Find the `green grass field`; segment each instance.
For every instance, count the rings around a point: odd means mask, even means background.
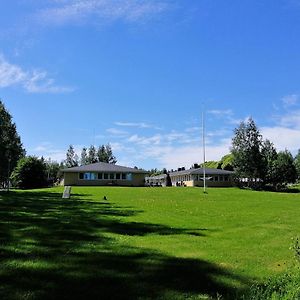
[[[300,220],[299,215],[300,193],[278,193],[249,191],[232,188],[222,189],[209,189],[207,194],[203,194],[200,188],[137,188],[73,187],[72,198],[68,200],[61,199],[63,188],[58,188],[27,191],[13,191],[8,194],[0,192],[0,299],[197,299],[218,298],[221,293],[223,299],[233,299],[244,292],[252,284],[284,271],[294,263],[293,251],[289,249],[292,243],[292,238],[300,235]],[[104,194],[109,200],[103,200]]]

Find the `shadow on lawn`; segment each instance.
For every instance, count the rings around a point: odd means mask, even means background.
[[[126,208],[112,207],[108,204],[99,202],[83,201],[81,196],[76,195],[72,200],[61,200],[61,194],[46,192],[12,192],[8,194],[0,194],[0,299],[152,299],[164,298],[175,299],[181,299],[204,294],[215,296],[219,292],[230,299],[239,291],[232,286],[226,285],[222,279],[241,285],[248,283],[247,279],[236,276],[214,264],[202,260],[174,258],[151,250],[130,247],[118,243],[112,238],[108,238],[104,233],[115,233],[126,236],[151,234],[164,235],[190,234],[195,236],[204,237],[203,230],[172,228],[163,225],[143,223],[126,223],[115,218],[135,215],[141,212]]]

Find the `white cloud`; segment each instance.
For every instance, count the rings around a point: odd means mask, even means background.
[[[282,99],[282,102],[285,108],[288,108],[297,104],[298,103],[300,98],[299,95],[295,94],[291,94],[291,95],[284,96]]]
[[[149,158],[157,160],[162,167],[166,167],[168,169],[174,169],[181,166],[190,167],[194,163],[198,163],[202,162],[203,154],[203,150],[202,146],[194,144],[189,146],[171,146],[159,147],[155,146],[145,149],[144,155]],[[213,146],[206,147],[206,160],[220,160],[222,156],[228,154],[231,143],[231,139],[225,139],[218,144]]]
[[[120,137],[128,135],[128,132],[126,131],[114,128],[109,128],[105,130],[107,131],[107,132],[112,135]]]
[[[133,127],[145,129],[148,128],[161,129],[153,125],[143,122],[115,122],[115,125],[125,127]]]
[[[293,152],[297,151],[300,147],[299,140],[300,142],[300,128],[296,129],[294,127],[294,129],[283,127],[278,126],[276,127],[264,127],[260,130],[264,138],[269,140],[274,143],[275,147],[279,150],[283,150],[287,149]]]
[[[214,116],[215,118],[222,119],[226,120],[229,124],[233,124],[234,125],[239,124],[242,120],[238,118],[235,118],[234,115],[233,111],[231,109],[219,110],[218,110],[214,109],[216,110],[211,110],[207,111],[207,113]]]
[[[75,89],[69,87],[57,86],[52,78],[48,78],[47,72],[34,69],[33,71],[27,71],[23,70],[20,66],[12,64],[7,61],[1,53],[0,55],[0,88],[5,88],[13,86],[20,86],[30,93],[62,93],[71,92]]]
[[[135,22],[140,20],[144,20],[168,10],[170,6],[166,1],[134,0],[61,0],[59,1],[48,1],[48,7],[39,11],[38,15],[39,19],[43,22],[60,25],[69,23],[80,22],[84,22],[89,19],[98,22],[113,22],[119,20],[126,22]]]
[[[295,110],[297,111],[292,111],[282,116],[281,116],[280,120],[280,124],[285,127],[289,127],[293,128],[300,129],[300,110]]]

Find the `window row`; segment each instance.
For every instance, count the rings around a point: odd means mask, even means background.
[[[87,172],[83,173],[79,173],[79,179],[84,180],[126,180],[131,181],[132,179],[132,174],[130,173],[98,173]]]
[[[230,180],[229,176],[227,175],[219,175],[211,176],[207,175],[206,178],[208,180],[218,182],[218,181],[223,182],[225,181],[226,182]],[[201,181],[203,181],[203,175],[194,175],[194,180]]]

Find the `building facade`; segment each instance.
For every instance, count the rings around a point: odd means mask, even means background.
[[[100,162],[92,164],[64,169],[61,171],[64,175],[63,184],[66,186],[137,186],[145,186],[145,178],[148,174],[147,171],[134,168],[130,168],[122,166]]]
[[[196,186],[203,187],[204,183],[204,172],[203,168],[198,168],[196,169],[182,170],[169,173],[170,178],[173,186]],[[217,169],[206,168],[205,171],[206,186],[211,187],[228,187],[233,186],[233,176],[234,172],[225,170]],[[167,177],[166,173],[161,175],[148,177],[145,178],[147,185],[154,186],[166,186],[166,181]]]

